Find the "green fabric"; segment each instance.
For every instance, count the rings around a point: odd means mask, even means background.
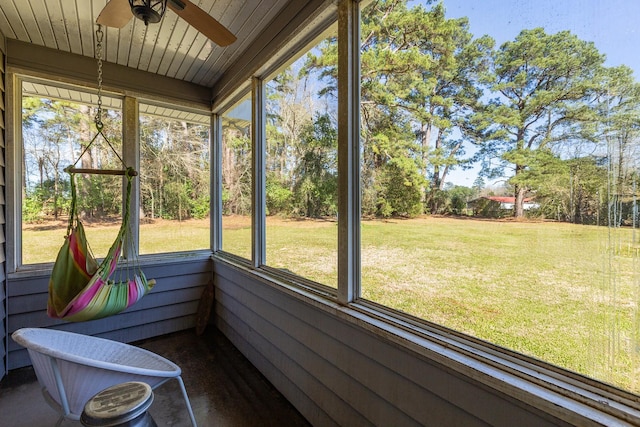
[[[130,201],[133,175],[127,171],[127,187],[125,207],[123,213],[123,221],[117,237],[106,256],[98,266],[95,259],[90,252],[83,226],[76,215],[76,193],[74,176],[71,172],[71,183],[72,197],[70,218],[65,242],[59,252],[52,273],[49,284],[48,314],[52,317],[73,321],[85,321],[104,317],[118,313],[140,300],[156,283],[152,280],[148,281],[139,269],[134,277],[120,282],[115,282],[110,279],[117,267],[129,225]]]
[[[84,229],[82,223],[78,222],[77,225],[67,237],[57,256],[49,282],[49,305],[58,313],[63,312],[68,303],[79,293],[82,291],[98,268],[97,262],[91,254],[89,250]]]

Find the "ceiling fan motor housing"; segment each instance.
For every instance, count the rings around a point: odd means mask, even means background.
[[[160,21],[166,9],[167,0],[129,0],[130,7],[132,12],[135,17],[145,22],[145,24],[152,23],[156,23]]]
[[[227,46],[236,41],[235,35],[209,14],[191,2],[197,0],[126,0],[109,0],[98,16],[96,22],[107,27],[122,29],[131,21],[133,15],[147,24],[160,22],[168,7],[191,26],[210,40],[222,47]]]

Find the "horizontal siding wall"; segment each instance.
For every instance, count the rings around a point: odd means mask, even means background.
[[[195,327],[196,315],[199,301],[205,285],[211,280],[211,260],[206,258],[166,263],[144,266],[145,275],[158,281],[151,292],[135,305],[117,315],[93,321],[72,323],[50,318],[46,314],[49,275],[15,279],[8,280],[8,313],[9,333],[24,327],[46,327],[92,335],[124,342],[132,342]],[[9,370],[30,365],[27,351],[10,339],[8,352]]]
[[[548,419],[538,411],[456,373],[366,329],[335,315],[338,307],[321,307],[319,302],[300,298],[275,286],[259,281],[241,270],[217,260],[214,265],[216,290],[216,325],[234,344],[294,405],[313,425],[322,426],[524,426],[564,425],[556,420]]]

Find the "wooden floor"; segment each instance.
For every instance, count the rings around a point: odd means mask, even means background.
[[[221,427],[282,426],[309,426],[308,422],[285,399],[248,361],[224,336],[210,325],[202,336],[197,336],[193,330],[181,332],[135,344],[168,358],[180,366],[191,404],[200,427],[217,426]],[[46,403],[40,392],[35,376],[31,368],[24,368],[10,372],[0,383],[0,425],[8,427],[26,427],[53,426],[57,418],[56,414]],[[154,402],[149,412],[159,427],[166,426],[190,426],[188,415],[177,381],[170,381],[154,390]],[[62,426],[81,426],[81,422],[65,421]]]

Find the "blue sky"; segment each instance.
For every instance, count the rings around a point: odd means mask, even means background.
[[[640,1],[636,0],[444,0],[448,17],[455,18],[465,16],[469,18],[472,33],[479,36],[485,34],[492,36],[499,45],[506,41],[511,40],[524,28],[543,27],[547,33],[555,33],[562,30],[569,30],[585,41],[593,41],[598,49],[607,56],[607,66],[626,64],[636,71],[636,76],[640,78]]]
[[[640,80],[640,0],[444,0],[447,17],[451,18],[468,17],[471,31],[476,36],[487,34],[496,39],[496,46],[514,39],[521,30],[539,27],[543,27],[547,33],[555,33],[562,30],[569,30],[581,39],[594,42],[599,51],[606,54],[606,66],[627,65],[634,70],[636,79]],[[477,175],[477,170],[469,171],[453,171],[447,180],[458,185],[471,186]],[[411,1],[409,7],[423,1]]]

